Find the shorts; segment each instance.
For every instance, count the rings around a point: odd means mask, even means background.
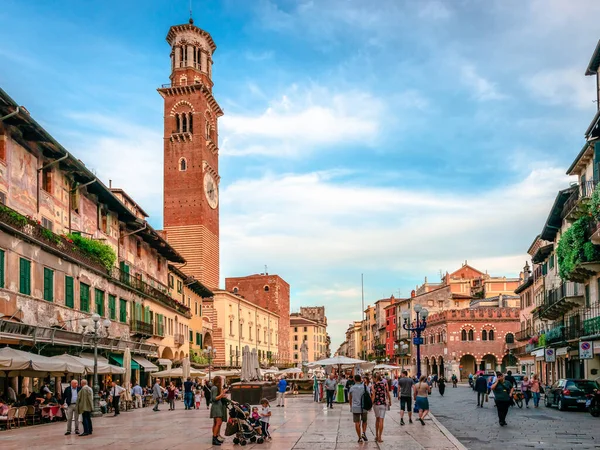
[[[411,412],[412,404],[412,397],[408,397],[401,396],[400,399],[400,410],[404,410],[410,412]]]
[[[421,410],[429,410],[429,404],[428,399],[427,397],[423,397],[417,396],[416,399],[416,404],[418,409]]]
[[[387,409],[387,405],[374,405],[373,408],[375,415],[376,418],[385,418],[385,414]]]
[[[353,422],[356,423],[364,422],[365,423],[367,422],[368,414],[368,412],[363,412],[361,413],[353,413]]]

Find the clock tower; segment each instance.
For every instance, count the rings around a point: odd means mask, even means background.
[[[157,89],[164,100],[164,230],[169,243],[188,261],[184,270],[211,289],[219,288],[219,192],[217,120],[223,113],[212,94],[212,55],[217,48],[209,33],[197,27],[190,18],[189,23],[170,27],[166,39],[171,48],[171,68],[170,83]]]

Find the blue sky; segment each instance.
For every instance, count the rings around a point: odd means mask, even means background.
[[[595,79],[583,75],[599,36],[596,32],[600,1],[509,0],[393,1],[366,2],[359,0],[244,0],[193,1],[195,23],[212,34],[218,47],[214,57],[214,93],[226,115],[220,120],[221,276],[237,276],[264,271],[264,264],[292,284],[292,307],[325,303],[335,348],[341,342],[347,324],[360,318],[360,274],[365,273],[365,303],[393,294],[405,296],[427,275],[432,282],[464,261],[496,275],[516,276],[526,261],[526,249],[543,224],[557,190],[569,182],[563,173],[583,145],[583,134],[595,112]],[[80,1],[4,0],[0,16],[0,85],[101,178],[129,191],[151,215],[154,226],[162,227],[162,100],[155,88],[169,80],[169,49],[165,39],[169,26],[188,21],[188,0]]]

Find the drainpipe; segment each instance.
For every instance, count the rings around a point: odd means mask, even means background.
[[[37,211],[39,214],[40,206],[40,190],[39,173],[45,169],[50,167],[58,163],[63,160],[67,159],[70,156],[67,154],[62,157],[58,159],[54,160],[47,164],[37,169],[37,184],[36,189]]]
[[[17,106],[15,111],[12,112],[5,116],[1,117],[0,118],[0,122],[5,120],[16,115],[20,112],[21,108],[21,106]]]
[[[69,191],[69,215],[68,219],[69,225],[68,229],[70,234],[72,231],[72,204],[71,193],[75,192],[81,188],[86,187],[92,184],[97,181],[97,178],[94,178],[93,180],[87,183],[80,185]]]

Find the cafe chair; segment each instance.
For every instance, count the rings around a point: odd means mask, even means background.
[[[17,426],[26,425],[27,425],[27,415],[28,407],[26,406],[22,406],[18,408],[17,414],[15,418],[17,422]]]
[[[30,405],[31,406],[27,406],[26,420],[30,422],[31,425],[33,425],[37,422],[40,423],[41,421],[41,417],[39,413],[37,413],[35,407]]]
[[[5,429],[11,429],[14,425],[15,427],[15,417],[17,412],[17,408],[14,408],[14,407],[9,409],[7,415],[5,416],[0,416],[0,425],[4,426]]]

